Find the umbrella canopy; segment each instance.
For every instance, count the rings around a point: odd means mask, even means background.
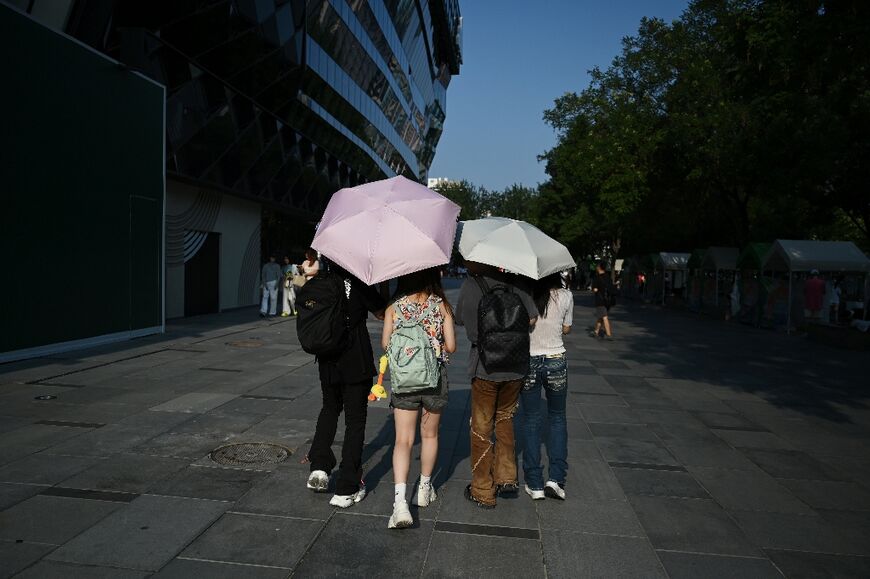
[[[545,234],[533,225],[522,221],[499,217],[488,217],[481,219],[461,222],[458,243],[459,252],[466,260],[503,268],[509,271],[535,279],[540,279],[548,275],[574,267],[576,263],[565,246]]]
[[[399,175],[393,178],[339,190],[330,199],[311,246],[368,285],[373,284],[449,262],[460,207],[437,192]]]

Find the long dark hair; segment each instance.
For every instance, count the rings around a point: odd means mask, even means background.
[[[393,302],[400,298],[417,293],[421,293],[438,296],[442,299],[446,310],[452,318],[453,316],[453,309],[446,297],[441,282],[440,268],[435,267],[402,276],[398,278],[398,283],[396,291],[392,299]]]
[[[533,299],[541,317],[546,318],[552,290],[562,288],[561,277],[559,273],[554,273],[537,281],[533,290]]]

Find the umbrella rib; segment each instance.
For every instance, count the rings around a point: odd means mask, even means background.
[[[401,218],[420,233],[423,237],[429,238],[429,235],[418,227],[414,222],[410,220],[404,215],[395,210],[393,207],[387,206],[385,204],[385,208],[388,209],[396,215]]]

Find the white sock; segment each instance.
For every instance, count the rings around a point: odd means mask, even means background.
[[[420,486],[429,485],[431,486],[431,476],[421,475]]]
[[[394,499],[394,503],[406,502],[406,483],[395,483]]]

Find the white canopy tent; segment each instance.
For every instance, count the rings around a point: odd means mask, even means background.
[[[691,256],[690,253],[661,252],[656,254],[655,263],[656,268],[661,268],[662,272],[662,282],[661,286],[662,298],[662,304],[664,305],[666,296],[665,285],[665,277],[667,271],[675,272],[679,271],[683,272],[683,280],[685,283],[685,278],[688,267],[688,262]]]
[[[705,253],[701,265],[701,269],[706,270],[715,271],[715,305],[719,306],[719,271],[735,271],[737,268],[737,261],[739,254],[739,249],[730,247],[709,247]]]
[[[657,265],[661,266],[664,271],[677,271],[686,270],[691,254],[686,253],[661,252],[657,254]]]
[[[788,302],[787,329],[791,330],[792,288],[793,273],[815,270],[830,272],[859,272],[867,274],[870,270],[870,260],[853,242],[801,240],[775,240],[763,261],[763,271],[788,271]]]

